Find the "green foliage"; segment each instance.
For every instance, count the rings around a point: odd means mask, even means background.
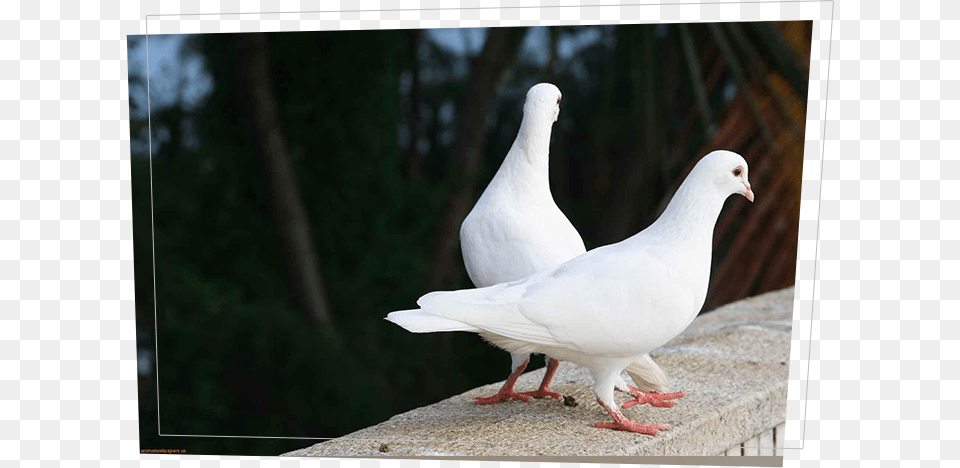
[[[412,307],[426,289],[432,243],[442,211],[442,189],[435,184],[411,185],[404,178],[403,154],[397,144],[397,123],[402,110],[397,78],[403,66],[400,31],[270,34],[269,55],[280,119],[308,213],[330,305],[345,342],[340,348],[324,341],[322,334],[292,300],[278,236],[269,209],[269,195],[256,158],[247,115],[238,102],[237,53],[233,34],[191,37],[191,51],[202,54],[215,83],[212,93],[198,110],[189,114],[180,104],[154,111],[151,117],[155,134],[164,128],[171,134],[152,154],[153,222],[155,236],[160,427],[165,434],[195,434],[335,437],[500,377],[508,358],[474,337],[455,340],[467,350],[452,356],[437,356],[435,340],[410,334],[382,320],[388,311]],[[133,155],[133,175],[138,313],[141,326],[153,326],[150,212],[150,165],[144,154]],[[152,378],[141,379],[143,447],[171,447],[170,438],[155,438],[156,404]],[[249,453],[249,440],[183,438],[191,453]],[[256,440],[260,454],[290,449],[287,441]],[[184,144],[186,132],[195,132],[200,143],[192,150]],[[153,348],[152,338],[143,338],[141,348]],[[143,122],[135,122],[131,130],[135,139]],[[473,374],[458,371],[473,367]]]

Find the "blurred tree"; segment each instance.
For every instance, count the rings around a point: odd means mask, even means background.
[[[420,152],[419,144],[423,138],[423,126],[422,116],[423,112],[422,103],[422,84],[421,86],[419,55],[422,38],[422,32],[418,29],[411,29],[408,33],[408,57],[411,74],[411,110],[408,121],[411,142],[408,149],[409,168],[408,175],[410,182],[415,184],[419,183],[422,177],[422,156]]]
[[[805,86],[800,87],[788,77],[809,63],[811,22],[781,22],[777,23],[747,23],[750,29],[766,38],[771,31],[782,38],[788,29],[804,37],[790,42],[779,40],[775,56],[761,57],[754,46],[759,41],[747,38],[737,24],[709,24],[707,30],[722,53],[701,58],[708,68],[728,70],[734,83],[738,83],[736,95],[729,99],[716,131],[697,153],[702,154],[718,148],[732,149],[742,154],[750,165],[750,178],[757,197],[755,206],[736,200],[721,215],[715,230],[714,254],[710,288],[704,307],[705,311],[740,298],[793,285],[795,278],[800,194],[802,177],[806,97]],[[773,64],[784,61],[783,55],[793,56],[792,66],[783,71]],[[739,56],[747,56],[751,71],[740,68]],[[681,174],[688,173],[697,160],[691,160]],[[683,177],[677,177],[668,193],[676,189]],[[740,39],[728,43],[726,34]],[[716,89],[721,81],[707,87]],[[793,48],[786,51],[779,46]]]
[[[473,196],[486,139],[488,111],[503,74],[516,58],[527,28],[514,28],[496,28],[489,30],[483,49],[474,61],[465,100],[461,108],[456,137],[451,152],[452,159],[455,163],[454,187],[446,214],[440,228],[430,289],[444,289],[449,283],[459,246],[459,227],[472,206]]]
[[[606,244],[620,241],[635,233],[635,225],[640,213],[648,212],[657,201],[646,195],[660,173],[650,170],[650,160],[663,159],[659,153],[661,145],[658,139],[659,101],[657,97],[658,75],[653,72],[657,58],[655,50],[657,46],[652,28],[617,30],[619,53],[629,65],[629,73],[621,75],[629,82],[623,87],[630,90],[629,120],[635,123],[627,126],[628,134],[624,136],[625,149],[620,156],[619,171],[615,174],[617,189],[612,191],[608,203],[611,209],[605,210],[600,222],[602,235],[601,242]]]
[[[270,195],[269,201],[281,240],[295,296],[300,306],[308,310],[328,339],[339,341],[331,314],[311,235],[310,221],[302,202],[283,134],[277,115],[267,56],[266,36],[262,34],[243,34],[238,37],[238,61],[240,65],[240,96],[244,98],[247,112],[252,116],[254,138],[257,142],[259,161],[264,169]]]

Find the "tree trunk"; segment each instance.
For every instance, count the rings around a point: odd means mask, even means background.
[[[459,227],[469,210],[473,200],[474,188],[485,142],[487,113],[498,83],[506,70],[516,59],[527,28],[490,28],[484,47],[474,62],[467,95],[460,113],[457,135],[451,150],[451,159],[456,165],[452,173],[456,182],[448,209],[440,227],[431,283],[432,289],[440,289],[447,284],[452,275],[459,238]]]
[[[607,209],[601,219],[600,243],[604,245],[621,241],[637,232],[637,219],[640,213],[646,212],[656,201],[649,198],[648,193],[658,174],[655,168],[662,166],[661,156],[658,152],[659,138],[657,123],[657,97],[654,78],[655,63],[654,54],[655,40],[652,27],[643,27],[632,34],[626,33],[622,39],[630,42],[630,61],[629,66],[633,100],[631,107],[633,121],[641,123],[635,127],[636,139],[631,142],[630,149],[619,172],[616,185],[607,198]]]
[[[422,94],[420,78],[419,49],[422,31],[412,28],[408,33],[411,72],[412,78],[410,98],[411,102],[411,117],[409,121],[410,143],[408,159],[409,163],[408,177],[411,183],[418,184],[422,176],[422,157],[418,145],[423,136],[423,126],[421,117],[422,109]]]
[[[311,235],[310,223],[300,195],[277,112],[268,65],[266,35],[261,33],[240,34],[239,44],[241,91],[251,117],[252,131],[257,144],[256,152],[264,169],[271,209],[279,234],[294,295],[300,306],[308,310],[313,320],[331,336],[336,336],[334,324],[330,311]]]
[[[689,26],[685,24],[678,25],[680,37],[688,65],[688,71],[691,81],[700,115],[703,123],[705,138],[708,141],[712,138],[716,130],[715,124],[709,104],[707,92],[700,66],[700,55],[696,49]]]

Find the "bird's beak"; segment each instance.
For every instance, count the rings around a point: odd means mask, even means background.
[[[754,193],[751,188],[750,182],[746,182],[744,183],[746,190],[743,194],[750,202],[754,202]]]

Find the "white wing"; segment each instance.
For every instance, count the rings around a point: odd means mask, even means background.
[[[628,250],[617,244],[592,251],[557,267],[516,282],[479,289],[429,293],[417,301],[424,312],[453,320],[487,332],[543,347],[559,347],[596,355],[625,356],[645,353],[669,340],[685,327],[689,320],[687,311],[695,305],[696,295],[692,289],[682,287],[687,283],[668,262],[634,246]]]
[[[684,328],[692,318],[689,311],[696,308],[697,294],[688,278],[684,278],[671,261],[652,254],[650,249],[640,250],[635,245],[631,250],[616,248],[599,249],[565,264],[542,280],[530,285],[519,300],[520,309],[526,318],[547,328],[558,342],[569,343],[583,353],[614,356],[621,356],[646,353],[672,338]]]

